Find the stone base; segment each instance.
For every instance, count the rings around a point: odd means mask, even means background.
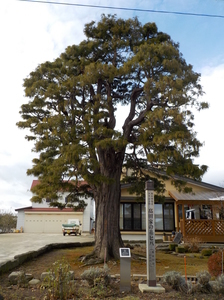
[[[146,284],[139,284],[139,290],[143,293],[165,293],[165,288],[164,288],[159,284],[158,284],[155,286],[149,286]]]

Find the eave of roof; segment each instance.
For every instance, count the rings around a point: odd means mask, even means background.
[[[189,183],[190,183],[196,186],[204,187],[211,190],[222,192],[224,193],[224,188],[219,186],[218,186],[208,183],[201,181],[197,181],[193,179],[190,178],[177,175],[175,175],[171,176],[166,174],[167,173],[158,169],[153,168],[149,167],[148,170],[154,173],[162,176],[166,176],[170,179],[174,179],[183,181]]]
[[[24,208],[24,212],[58,212],[62,213],[71,212],[75,213],[76,212],[82,212],[85,210],[83,209],[74,210],[73,208],[66,208],[62,209],[56,208],[38,208],[26,207],[28,208]]]
[[[26,209],[31,209],[33,207],[31,206],[27,206],[29,207],[24,207],[15,209],[15,211],[18,211]]]
[[[182,193],[174,190],[168,192],[170,196],[178,202],[183,202],[187,201],[187,202],[191,201],[195,203],[196,205],[196,202],[202,202],[204,203],[205,201],[210,203],[220,201],[224,199],[224,191],[222,194],[215,192],[205,192],[187,193]]]

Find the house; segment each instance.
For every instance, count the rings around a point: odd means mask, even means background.
[[[16,209],[18,213],[17,224],[17,230],[20,230],[22,226],[23,232],[30,233],[60,233],[62,229],[62,224],[67,223],[68,219],[79,219],[82,225],[82,232],[90,233],[93,227],[94,215],[94,199],[90,197],[86,199],[83,196],[83,200],[86,202],[87,206],[83,209],[75,211],[71,208],[66,208],[62,210],[57,208],[53,208],[49,206],[49,199],[43,199],[42,203],[34,203],[30,206]],[[65,203],[68,193],[64,192],[65,193],[61,193],[59,202]],[[34,186],[38,184],[38,180],[33,180],[31,187],[31,191]]]
[[[222,200],[224,200],[224,188],[203,182],[196,181],[188,178],[182,178],[178,176],[175,176],[165,181],[165,186],[166,190],[165,195],[165,201],[162,203],[155,203],[154,208],[155,216],[155,234],[156,238],[161,238],[165,234],[170,236],[174,230],[177,232],[181,231],[184,237],[198,237],[205,242],[223,242],[224,238],[224,220],[220,220],[220,210],[222,206]],[[136,198],[128,193],[129,184],[122,184],[121,189],[120,216],[120,227],[123,240],[145,240],[146,228],[146,219],[145,202],[136,202]],[[171,183],[171,179],[183,180],[187,183],[187,187],[192,188],[192,193],[182,193],[177,191]],[[187,218],[187,214],[190,209],[193,213],[190,215],[195,217],[193,219]]]
[[[222,210],[221,210],[224,199],[224,188],[207,183],[196,181],[191,179],[175,176],[165,181],[166,192],[165,193],[165,202],[154,204],[156,238],[160,238],[165,234],[170,236],[174,230],[177,232],[181,231],[184,237],[199,237],[202,241],[209,242],[222,242],[224,239],[224,220],[220,219]],[[15,210],[18,212],[17,229],[23,228],[24,232],[60,232],[62,224],[67,222],[68,219],[77,218],[82,222],[82,232],[90,232],[93,227],[94,209],[94,201],[92,198],[84,199],[87,204],[86,210],[75,211],[71,208],[61,209],[49,207],[48,199],[44,199],[42,204],[32,202],[32,206],[27,207]],[[146,240],[146,219],[145,202],[137,202],[135,196],[130,194],[128,189],[130,184],[121,184],[120,219],[120,229],[123,240]],[[171,183],[171,179],[183,180],[187,182],[187,187],[192,188],[192,193],[182,193],[177,191]],[[66,193],[63,193],[61,201],[66,201]],[[32,186],[38,183],[34,181]],[[190,211],[194,213],[189,214]]]

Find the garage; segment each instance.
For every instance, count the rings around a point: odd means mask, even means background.
[[[58,209],[53,209],[49,208],[51,209],[31,209],[25,210],[24,226],[23,230],[27,233],[58,233],[62,232],[62,224],[66,224],[68,221],[68,219],[79,219],[82,224],[83,218],[83,212],[73,212],[75,211],[69,209],[65,209],[62,211]]]

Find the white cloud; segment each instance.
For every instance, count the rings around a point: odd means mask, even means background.
[[[209,166],[209,171],[205,175],[203,179],[208,182],[219,185],[224,181],[224,163],[223,148],[224,144],[223,139],[223,128],[224,96],[223,92],[224,78],[224,64],[214,67],[206,67],[201,71],[202,75],[202,79],[201,82],[203,87],[206,94],[203,96],[203,100],[208,102],[210,105],[209,109],[201,111],[200,113],[195,113],[195,118],[196,130],[198,133],[198,137],[201,142],[204,142],[204,147],[201,149],[200,156],[196,161],[200,162],[200,164],[205,164]]]

